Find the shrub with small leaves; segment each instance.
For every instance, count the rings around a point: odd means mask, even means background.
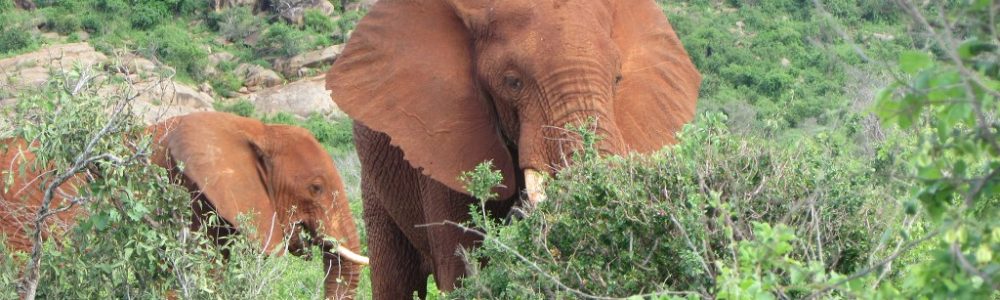
[[[920,31],[927,33],[927,43],[933,51],[911,50],[900,53],[898,61],[899,73],[897,80],[879,94],[876,111],[885,123],[900,128],[917,137],[914,158],[908,162],[918,183],[915,198],[931,218],[934,236],[930,259],[912,267],[904,286],[908,292],[942,298],[987,298],[998,295],[1000,287],[1000,256],[993,253],[1000,253],[1000,211],[1000,122],[996,117],[1000,105],[1000,52],[993,30],[998,25],[992,17],[997,5],[988,1],[969,1],[946,6],[933,6],[930,11],[904,0],[903,8]]]
[[[145,39],[144,43],[146,46],[145,51],[147,55],[157,57],[165,62],[169,65],[177,69],[178,73],[188,76],[193,79],[198,80],[202,78],[205,67],[207,64],[207,52],[196,43],[192,43],[193,36],[186,29],[176,25],[167,25],[158,27],[149,34]]]
[[[255,47],[257,55],[271,57],[275,56],[280,57],[290,57],[298,54],[304,51],[309,43],[306,37],[307,35],[301,31],[282,22],[278,22],[269,26]]]
[[[216,101],[213,105],[217,111],[233,113],[234,114],[245,117],[253,117],[255,114],[255,108],[253,104],[249,101],[242,99],[232,103],[224,103]]]
[[[0,54],[13,53],[29,49],[38,44],[38,38],[33,32],[31,17],[26,15],[15,13],[17,12],[7,12],[5,13],[0,13],[0,24],[4,24],[0,29]]]
[[[246,43],[246,39],[251,36],[259,33],[264,29],[265,23],[263,19],[254,16],[250,7],[241,6],[225,10],[215,17],[219,34],[226,39],[233,42]]]
[[[49,30],[57,32],[64,35],[67,35],[83,28],[79,17],[66,11],[66,9],[58,8],[47,8],[44,13],[46,20],[45,25]]]
[[[132,7],[130,18],[130,21],[133,27],[137,29],[150,29],[159,24],[164,20],[172,17],[167,7],[163,2],[157,1],[143,1]]]
[[[743,258],[735,250],[742,243],[763,243],[780,246],[781,255],[818,265],[821,271],[852,272],[866,265],[872,252],[885,252],[878,246],[880,234],[900,216],[898,209],[875,200],[901,195],[901,191],[874,175],[876,171],[843,147],[846,136],[824,135],[785,147],[754,138],[730,135],[720,115],[708,115],[679,133],[680,144],[649,156],[607,157],[576,155],[573,165],[559,172],[546,188],[548,199],[521,221],[505,226],[487,223],[493,218],[473,218],[472,227],[492,229],[480,248],[472,252],[473,258],[488,259],[488,265],[463,281],[463,287],[447,295],[454,298],[544,298],[670,294],[675,291],[708,297],[718,293],[717,280],[723,269]],[[758,231],[778,223],[786,224],[778,244],[770,234]],[[786,273],[761,271],[781,283],[789,282]],[[788,234],[811,237],[791,244]],[[490,173],[475,172],[465,178],[488,178]],[[597,140],[584,138],[584,149],[593,148]],[[774,286],[761,293],[776,293],[782,286]],[[487,187],[486,183],[469,186]],[[477,208],[471,214],[482,214]]]
[[[328,34],[336,30],[338,25],[328,16],[320,10],[314,9],[306,9],[304,15],[304,27],[309,30],[319,33],[323,33]]]

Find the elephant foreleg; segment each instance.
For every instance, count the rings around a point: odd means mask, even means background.
[[[445,226],[445,221],[449,221],[459,224],[463,224],[470,219],[469,214],[469,207],[475,202],[473,198],[457,192],[440,183],[425,176],[423,194],[423,209],[425,218],[430,226],[426,227],[433,264],[434,277],[438,288],[443,291],[453,290],[457,285],[459,278],[467,274],[467,261],[463,252],[472,248],[483,239],[478,235],[451,224]],[[478,263],[474,261],[470,263]]]
[[[367,241],[371,265],[373,299],[412,299],[414,291],[422,298],[426,297],[426,283],[427,273],[421,271],[421,258],[419,252],[412,246],[399,228],[395,224],[384,209],[373,201],[364,201],[364,219],[367,230]]]

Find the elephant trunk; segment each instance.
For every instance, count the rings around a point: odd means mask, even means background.
[[[582,111],[574,113],[568,117],[563,117],[553,125],[527,124],[521,127],[518,158],[521,168],[525,170],[532,169],[544,173],[552,173],[572,163],[573,153],[577,151],[590,150],[585,148],[593,147],[599,155],[617,155],[625,152],[621,134],[610,114],[603,110]],[[570,126],[587,126],[585,130],[595,133],[598,139],[591,145],[586,145],[585,137],[572,130],[566,128]]]
[[[542,117],[523,117],[519,135],[519,164],[524,172],[525,186],[529,202],[534,205],[544,200],[544,174],[551,174],[572,163],[574,151],[590,151],[584,147],[590,147],[601,155],[621,154],[625,151],[621,133],[616,124],[613,106],[613,76],[609,73],[596,71],[601,68],[587,67],[595,63],[579,59],[581,67],[558,69],[542,80],[542,86],[546,86],[543,97],[549,99],[539,112]],[[572,130],[567,130],[571,126],[586,126],[585,130],[595,133],[598,138],[592,145],[588,145],[585,137]]]
[[[325,277],[324,284],[325,299],[353,299],[355,295],[355,291],[360,280],[361,262],[367,262],[367,258],[361,259],[354,256],[361,256],[346,247],[340,246],[324,245],[323,257]]]
[[[356,227],[348,210],[339,210],[330,217],[329,224],[318,238],[323,254],[323,263],[325,276],[324,285],[326,299],[353,299],[360,277],[361,268],[368,263],[368,258],[360,254],[361,246]],[[338,199],[341,207],[347,208],[346,199]],[[328,238],[335,238],[335,241]]]

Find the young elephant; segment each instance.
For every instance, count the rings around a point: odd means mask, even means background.
[[[267,125],[255,120],[225,113],[203,112],[172,118],[148,128],[154,139],[153,162],[168,169],[179,182],[191,191],[194,216],[192,229],[206,229],[219,241],[243,228],[254,228],[256,233],[251,238],[260,242],[262,247],[270,253],[283,253],[279,247],[284,239],[290,240],[287,249],[294,254],[302,253],[307,246],[319,245],[324,249],[325,291],[327,298],[340,299],[353,297],[362,264],[367,264],[367,258],[359,255],[360,244],[341,179],[331,159],[316,139],[306,129],[284,125]],[[0,199],[0,213],[6,218],[1,229],[10,237],[9,243],[19,250],[26,250],[30,245],[22,234],[25,227],[6,221],[14,208],[40,203],[41,193],[37,186],[21,184],[22,179],[9,189],[22,193]],[[208,226],[205,221],[210,213],[218,215],[224,224]],[[3,168],[19,163],[5,155]],[[299,232],[310,233],[313,239],[301,241]],[[251,217],[242,223],[236,217],[244,213]],[[340,242],[338,246],[323,238],[333,238]],[[34,172],[20,176],[33,179]]]
[[[28,143],[22,139],[5,139],[0,142],[0,235],[6,235],[6,243],[10,250],[30,252],[32,245],[25,229],[34,226],[35,215],[43,201],[43,184],[50,182],[56,175],[49,173],[47,169],[34,166],[35,155],[28,151]],[[60,207],[65,205],[68,196],[75,195],[77,187],[85,183],[82,175],[71,178],[57,189],[50,207]],[[55,222],[58,228],[65,229],[71,226],[75,211],[72,210],[55,214],[50,223],[42,225],[48,229],[51,222]],[[22,169],[24,173],[15,173]],[[49,231],[42,234],[49,235]]]
[[[180,175],[182,184],[192,190],[192,207],[198,217],[214,210],[227,224],[208,229],[221,238],[240,228],[251,226],[258,232],[253,238],[260,242],[264,249],[273,253],[284,238],[290,238],[289,251],[296,253],[305,246],[317,243],[324,248],[324,265],[328,273],[326,280],[326,297],[336,299],[351,297],[358,281],[361,264],[367,264],[367,258],[359,255],[360,243],[350,212],[342,181],[332,160],[319,143],[308,131],[299,127],[283,125],[267,125],[255,120],[225,113],[201,112],[169,119],[150,128],[154,135],[154,162]],[[240,224],[237,215],[254,212],[249,221]],[[300,230],[309,233],[315,239],[304,241],[299,239]],[[342,246],[334,247],[330,242],[324,241],[324,237],[336,238]],[[196,228],[202,226],[202,218],[195,217],[192,226]]]

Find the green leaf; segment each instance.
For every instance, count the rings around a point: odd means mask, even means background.
[[[915,75],[921,70],[932,66],[933,62],[928,52],[922,51],[908,50],[910,51],[905,51],[900,54],[899,63],[900,69],[904,72],[911,75]]]
[[[949,123],[954,124],[966,121],[972,117],[972,106],[968,103],[962,102],[958,102],[949,106],[946,110],[945,117]]]
[[[874,113],[880,118],[884,120],[892,120],[898,112],[901,103],[893,100],[893,95],[899,84],[894,82],[889,86],[879,91],[876,97],[876,103],[874,107]]]
[[[997,49],[997,46],[983,41],[978,40],[978,39],[974,37],[964,41],[958,46],[957,51],[960,58],[964,60],[968,60],[983,52],[993,51]]]
[[[930,180],[940,179],[942,177],[942,173],[939,167],[935,165],[931,165],[929,166],[921,167],[919,171],[919,175],[921,179]]]
[[[993,0],[970,0],[971,6],[973,9],[981,11],[988,9],[990,4]]]
[[[109,216],[106,214],[101,213],[99,214],[95,214],[93,217],[94,224],[97,230],[100,231],[106,229],[108,224]]]

